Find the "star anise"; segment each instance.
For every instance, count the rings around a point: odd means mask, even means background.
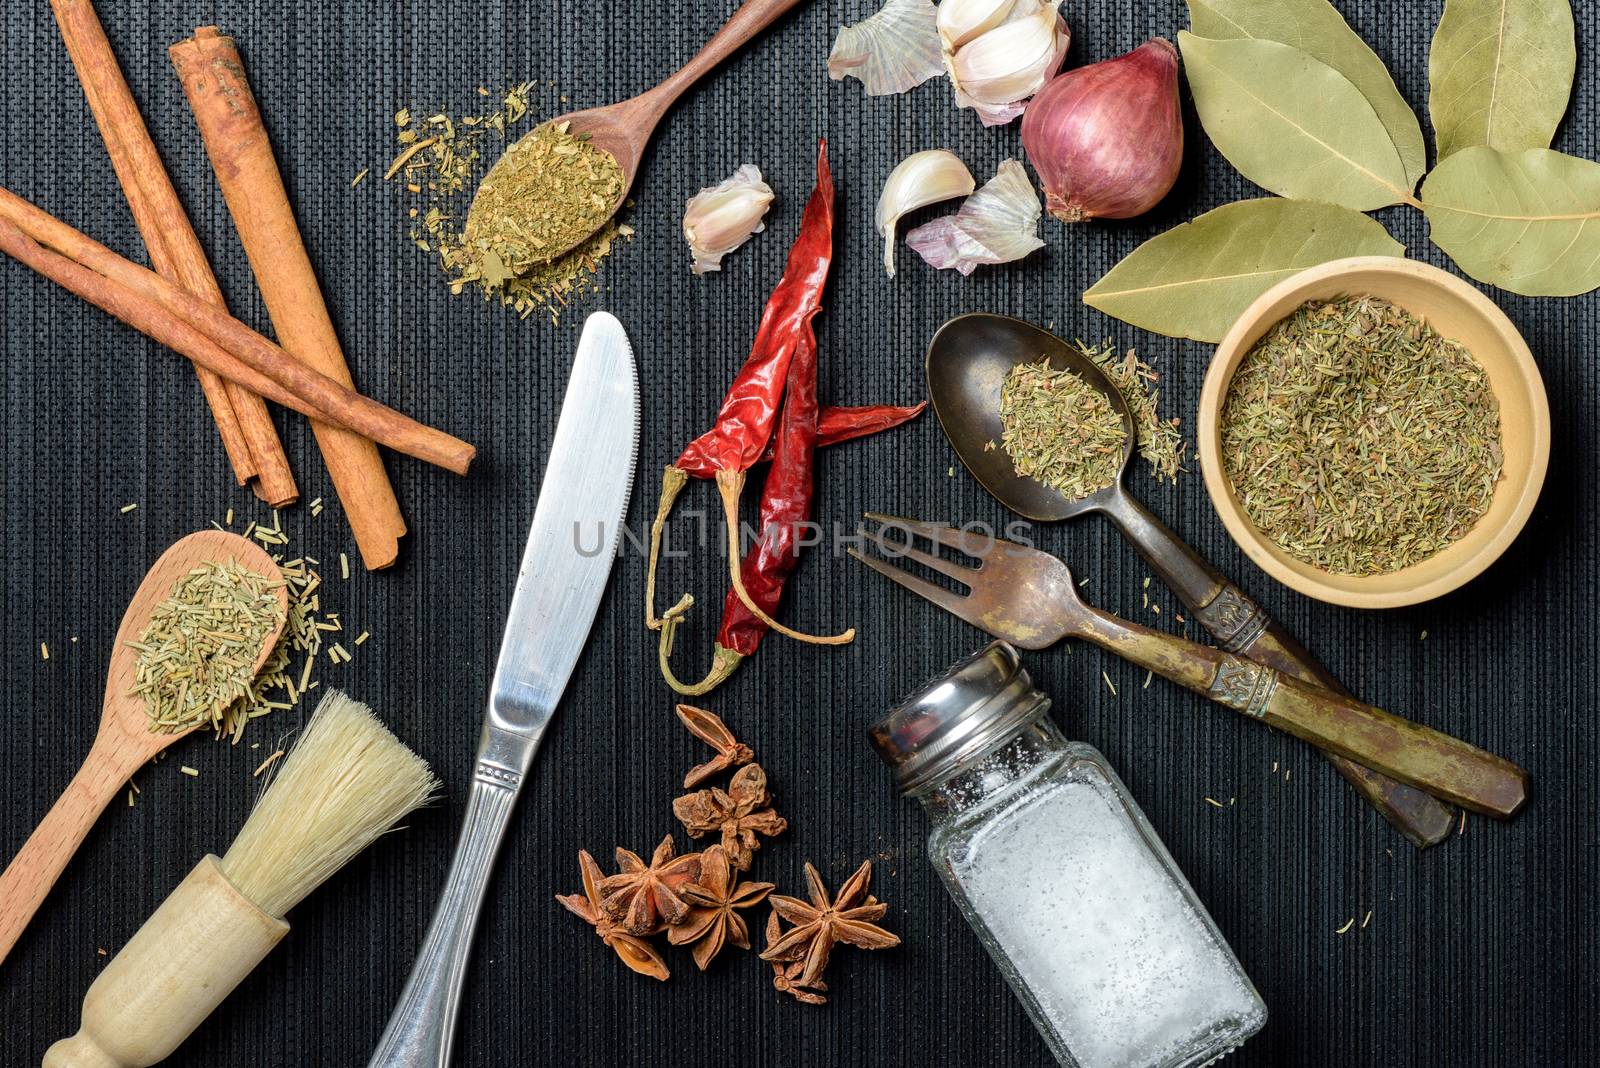
[[[871,877],[871,861],[867,860],[842,886],[836,898],[831,898],[816,868],[807,861],[805,869],[811,899],[810,903],[784,895],[771,895],[770,902],[776,913],[795,925],[760,955],[766,960],[803,962],[803,967],[791,982],[802,987],[814,987],[825,969],[834,943],[841,942],[871,950],[888,948],[900,944],[899,937],[873,924],[885,915],[888,906],[866,893]]]
[[[744,949],[751,949],[746,921],[734,910],[752,907],[761,902],[773,888],[773,884],[765,882],[736,882],[726,854],[721,845],[714,845],[702,853],[702,873],[697,883],[683,888],[682,895],[692,906],[682,923],[668,928],[668,939],[674,945],[696,943],[692,952],[696,965],[703,971],[727,942]]]
[[[668,967],[656,949],[645,941],[621,929],[603,910],[598,886],[603,877],[598,865],[587,851],[580,850],[579,857],[584,893],[557,896],[555,900],[596,929],[596,933],[606,945],[612,948],[627,967],[638,973],[665,981],[669,976]]]
[[[745,872],[750,866],[753,852],[761,846],[757,835],[775,836],[787,829],[787,821],[766,804],[770,801],[764,772],[758,764],[752,763],[740,769],[733,777],[727,791],[715,787],[679,797],[673,802],[673,810],[693,839],[714,831],[720,832],[722,844],[734,869]]]
[[[780,992],[789,994],[797,1000],[807,1004],[819,1005],[827,1002],[824,992],[827,988],[826,983],[819,978],[810,988],[802,987],[796,981],[804,968],[804,960],[774,960],[770,962],[774,972],[773,985]],[[780,941],[781,933],[777,911],[769,912],[766,928],[766,938],[769,949]]]
[[[697,853],[675,858],[672,838],[669,833],[657,847],[648,866],[635,853],[619,847],[616,851],[617,862],[622,871],[601,880],[598,885],[603,910],[625,930],[636,935],[656,933],[663,926],[681,922],[691,906],[680,895],[681,889],[699,879],[701,871],[701,855]]]
[[[684,778],[683,787],[688,790],[710,777],[728,768],[749,763],[754,757],[750,747],[737,741],[721,719],[710,711],[679,703],[675,709],[679,719],[690,732],[717,750],[718,756],[691,769]]]

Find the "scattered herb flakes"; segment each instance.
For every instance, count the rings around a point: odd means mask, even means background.
[[[47,661],[49,660],[49,649],[47,644],[43,641],[41,641],[39,646],[42,660]]]
[[[200,773],[199,773],[198,769],[183,764],[180,768],[180,772],[185,775],[191,777],[198,777]]]
[[[1219,809],[1226,807],[1219,801],[1209,796],[1206,796],[1202,799],[1207,803]]]
[[[1114,697],[1117,696],[1117,691],[1112,681],[1107,673],[1103,669],[1102,676],[1108,689]]]
[[[1373,916],[1373,910],[1368,910],[1365,915],[1360,925],[1360,929],[1366,929]]]
[[[1335,932],[1339,935],[1344,935],[1349,931],[1356,922],[1354,917],[1353,917],[1348,921]]]
[[[139,508],[137,502],[124,505],[119,510],[121,514],[127,514]]]
[[[1334,573],[1360,575],[1389,573],[1425,560],[1462,537],[1488,511],[1503,464],[1498,405],[1482,368],[1462,345],[1437,334],[1421,320],[1393,304],[1365,296],[1308,303],[1273,327],[1248,353],[1233,377],[1221,416],[1223,464],[1254,526],[1296,559]]]
[[[1079,350],[1095,363],[1118,388],[1133,417],[1136,441],[1140,454],[1149,464],[1156,479],[1175,482],[1177,474],[1182,471],[1188,444],[1179,433],[1179,418],[1161,419],[1157,409],[1159,394],[1153,387],[1160,376],[1131,349],[1119,357],[1113,344],[1107,340],[1098,349],[1078,342]]]
[[[365,168],[358,173],[352,180],[350,184],[352,188],[360,184],[367,176],[369,174],[370,168]]]

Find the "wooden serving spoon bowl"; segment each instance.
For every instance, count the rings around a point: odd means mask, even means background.
[[[636,178],[645,149],[662,117],[691,85],[802,0],[746,0],[726,23],[688,63],[655,87],[633,98],[606,106],[568,113],[554,118],[541,125],[568,122],[571,134],[588,134],[591,144],[613,155],[624,175],[620,190],[606,215],[594,229],[562,248],[553,251],[545,262],[556,260],[591,238],[623,204]],[[492,184],[496,172],[510,157],[510,148],[485,176],[484,182]]]
[[[212,530],[193,533],[172,544],[153,564],[136,591],[119,626],[111,653],[101,719],[92,747],[76,775],[0,877],[0,963],[10,951],[102,811],[140,768],[187,733],[151,732],[145,702],[131,694],[138,653],[129,646],[146,627],[155,608],[169,597],[176,583],[192,569],[206,563],[232,561],[273,581],[283,578],[275,562],[257,545],[233,533]],[[258,672],[282,634],[282,625],[269,634],[255,666]],[[276,593],[287,614],[287,589],[281,587]]]

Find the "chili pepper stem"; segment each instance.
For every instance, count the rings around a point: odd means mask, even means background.
[[[714,647],[713,662],[707,674],[699,683],[685,684],[674,675],[669,664],[676,630],[692,598],[687,596],[665,613],[662,619],[661,635],[658,651],[658,664],[663,678],[674,691],[685,696],[701,696],[711,691],[728,678],[744,659],[743,655],[718,643]]]
[[[649,629],[662,629],[664,619],[656,617],[654,608],[657,571],[664,530],[676,500],[688,481],[688,474],[674,465],[669,465],[664,469],[662,487],[658,503],[658,510],[651,527],[651,539],[645,598],[646,624]]]
[[[745,589],[741,575],[741,555],[739,541],[739,521],[738,506],[745,479],[745,471],[722,471],[717,474],[717,483],[724,505],[725,523],[728,533],[728,556],[731,584],[738,597],[752,614],[774,631],[796,640],[810,644],[839,645],[853,642],[856,630],[852,627],[836,635],[828,636],[809,635],[792,629],[776,621],[758,606]]]

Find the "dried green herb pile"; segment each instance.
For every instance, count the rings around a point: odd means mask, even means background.
[[[532,82],[508,90],[498,107],[482,114],[455,118],[443,112],[416,119],[408,108],[395,114],[401,151],[384,174],[386,179],[400,178],[421,203],[408,208],[413,242],[424,251],[437,255],[454,294],[475,287],[525,316],[542,308],[555,320],[570,300],[583,293],[599,291],[595,275],[618,239],[632,236],[632,228],[609,219],[607,210],[621,188],[622,173],[614,158],[571,132],[566,123],[542,125],[520,141],[508,142],[528,113]],[[553,261],[540,262],[549,250],[564,247],[602,222],[601,230],[573,251]],[[468,212],[466,198],[487,160],[499,159],[479,185]]]
[[[1293,557],[1331,572],[1359,575],[1388,573],[1423,561],[1462,537],[1488,510],[1503,463],[1498,406],[1483,369],[1460,343],[1444,338],[1403,309],[1369,296],[1306,304],[1271,329],[1246,356],[1232,379],[1221,417],[1223,464],[1246,512],[1258,528]]]
[[[1043,357],[1039,362],[1014,365],[1002,386],[1000,414],[1003,446],[1018,474],[1038,480],[1076,501],[1113,484],[1121,471],[1125,434],[1121,418],[1105,395],[1071,370],[1056,370]],[[1176,418],[1164,421],[1157,412],[1157,393],[1149,388],[1158,375],[1131,350],[1119,357],[1109,341],[1096,350],[1079,344],[1080,351],[1096,363],[1122,394],[1132,414],[1137,445],[1157,478],[1176,479],[1186,446],[1178,432]]]
[[[199,565],[178,581],[167,599],[157,605],[140,637],[128,645],[137,651],[133,695],[144,698],[153,731],[176,734],[206,723],[222,730],[224,710],[249,698],[256,665],[269,636],[286,618],[276,593],[284,585],[231,561]]]
[[[1033,478],[1076,500],[1113,484],[1121,468],[1125,436],[1122,420],[1105,395],[1072,371],[1053,369],[1046,358],[1036,363],[1020,363],[1014,366],[1002,384],[1000,414],[1003,446],[1019,475]]]

